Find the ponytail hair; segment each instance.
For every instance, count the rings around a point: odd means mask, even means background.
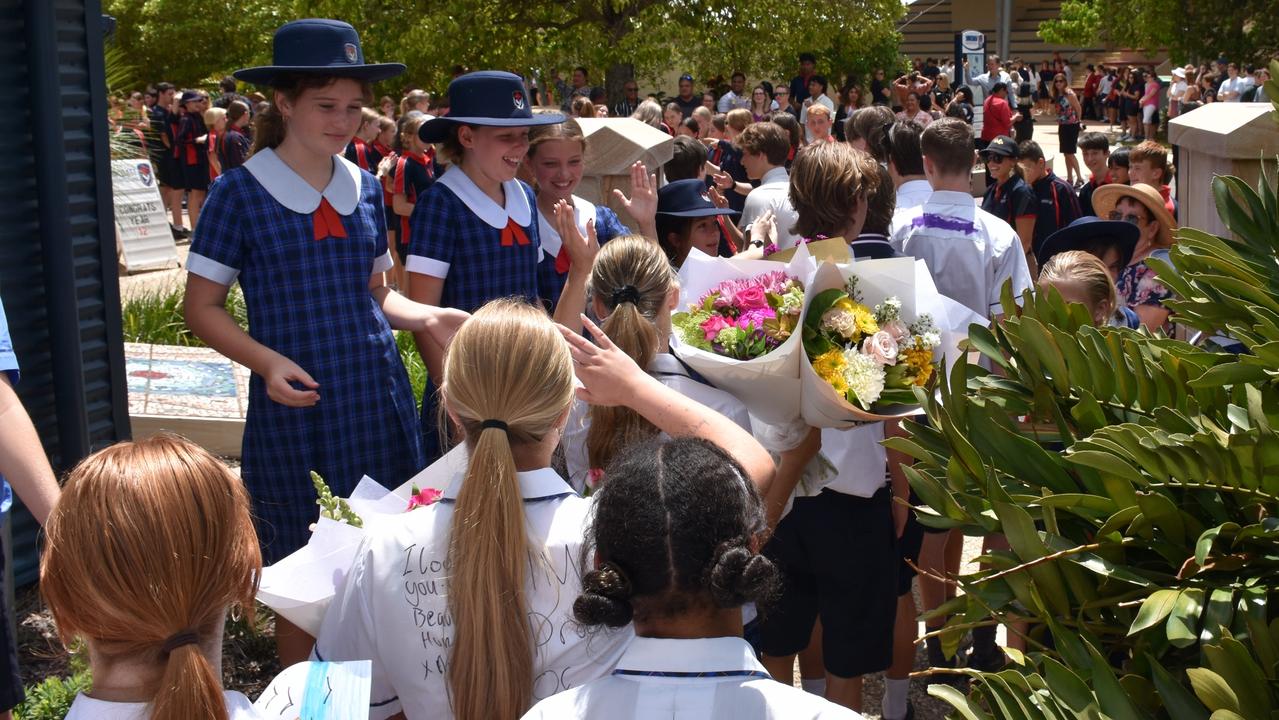
[[[692,611],[734,608],[753,601],[766,607],[777,591],[777,568],[756,550],[766,526],[761,498],[737,462],[722,449],[702,439],[679,438],[662,442],[656,440],[629,448],[606,471],[608,479],[598,492],[588,536],[588,548],[593,544],[596,568],[583,576],[583,591],[574,604],[574,617],[584,625],[619,627],[629,622],[673,617]]]
[[[243,482],[203,449],[177,436],[164,434],[146,440],[120,443],[90,455],[73,470],[46,527],[46,541],[41,563],[41,589],[64,642],[83,637],[104,661],[148,662],[164,668],[159,683],[151,688],[151,719],[181,720],[198,717],[225,720],[228,716],[220,680],[204,650],[220,653],[221,630],[228,606],[239,605],[251,619],[262,559]]]
[[[639,236],[615,238],[601,247],[594,264],[590,281],[591,292],[609,312],[602,328],[609,338],[643,369],[652,363],[658,349],[659,331],[656,324],[675,279],[665,253],[649,240]],[[632,409],[623,406],[609,407],[591,405],[589,409],[590,426],[585,440],[590,468],[604,468],[621,449],[644,441],[658,432],[653,425]]]
[[[305,91],[327,87],[341,78],[337,77],[304,73],[280,73],[273,78],[274,97],[272,102],[263,110],[257,114],[254,124],[252,154],[267,148],[274,149],[282,143],[287,133],[286,124],[277,104],[281,96],[294,103]],[[370,104],[372,100],[372,85],[367,82],[361,82],[362,92],[365,104]]]
[[[469,464],[454,508],[449,541],[450,580],[447,606],[455,624],[448,676],[453,715],[460,719],[514,720],[527,711],[532,702],[534,643],[525,588],[532,554],[525,526],[524,508],[512,448],[539,443],[560,426],[573,399],[573,372],[568,346],[543,310],[513,299],[492,301],[473,314],[452,339],[444,362],[443,405],[463,429],[469,448]]]

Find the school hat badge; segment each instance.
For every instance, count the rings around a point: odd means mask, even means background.
[[[283,74],[309,74],[349,78],[369,82],[377,82],[403,74],[407,67],[400,63],[365,63],[358,33],[349,23],[328,19],[303,19],[287,23],[276,30],[273,40],[273,65],[236,70],[232,75],[242,81],[269,86],[277,76]]]
[[[561,113],[544,113],[534,114],[527,96],[523,80],[517,75],[500,71],[481,71],[462,75],[449,84],[449,115],[425,121],[419,129],[419,138],[425,143],[438,143],[446,139],[450,126],[459,124],[496,127],[520,127],[563,123],[567,118]]]

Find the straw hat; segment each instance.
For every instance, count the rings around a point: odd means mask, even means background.
[[[1147,184],[1126,185],[1115,183],[1099,186],[1094,192],[1092,198],[1093,208],[1099,217],[1107,219],[1121,198],[1127,197],[1137,201],[1146,207],[1155,221],[1159,223],[1158,241],[1161,246],[1168,247],[1172,245],[1172,231],[1177,228],[1177,224],[1171,213],[1167,209],[1160,191]]]

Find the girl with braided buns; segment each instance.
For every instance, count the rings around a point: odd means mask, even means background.
[[[584,718],[630,719],[685,718],[736,720],[775,718],[859,718],[859,714],[791,686],[790,678],[771,679],[742,635],[742,604],[767,600],[775,590],[778,570],[759,552],[766,526],[761,496],[740,465],[724,449],[702,439],[681,438],[635,445],[609,467],[608,480],[597,495],[588,541],[594,543],[594,569],[583,577],[583,589],[573,608],[578,621],[588,626],[620,627],[632,623],[636,634],[611,674],[543,701],[525,715],[525,720]]]

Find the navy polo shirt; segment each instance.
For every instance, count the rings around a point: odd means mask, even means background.
[[[1049,235],[1066,226],[1081,216],[1079,202],[1071,185],[1050,171],[1031,186],[1037,198],[1036,213],[1036,221],[1034,230],[1033,249],[1037,252]]]
[[[982,205],[982,209],[1002,219],[1015,229],[1017,218],[1036,215],[1036,198],[1034,192],[1026,182],[1019,175],[1014,175],[1002,184],[992,184],[986,190]]]

